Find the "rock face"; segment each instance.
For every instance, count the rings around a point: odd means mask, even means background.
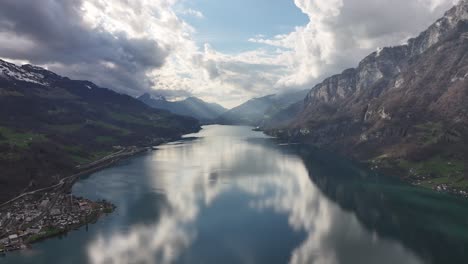
[[[203,122],[210,122],[219,117],[219,116],[227,111],[224,107],[214,103],[207,103],[200,99],[194,97],[190,97],[184,100],[172,102],[166,100],[163,96],[155,97],[149,94],[145,94],[137,98],[146,104],[151,107],[159,109],[163,109],[179,115],[188,116],[195,118]]]
[[[342,73],[331,77],[314,87],[307,95],[304,101],[302,110],[290,124],[270,132],[280,136],[297,137],[313,144],[343,151],[365,159],[379,156],[420,158],[446,154],[467,158],[468,131],[468,0],[463,0],[417,37],[409,40],[407,45],[386,48],[373,53],[360,62],[357,68],[346,70]]]
[[[160,142],[162,138],[168,139],[199,130],[199,122],[193,118],[174,115],[166,111],[153,109],[132,97],[101,88],[89,81],[75,81],[38,67],[30,65],[19,66],[0,60],[0,202],[8,198],[29,186],[32,189],[47,186],[74,172],[76,165],[89,162],[113,151],[114,146],[152,145]]]

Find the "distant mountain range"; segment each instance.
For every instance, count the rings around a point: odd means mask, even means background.
[[[29,65],[19,66],[0,60],[0,201],[5,200],[28,186],[33,189],[49,185],[75,171],[75,166],[97,159],[113,151],[113,146],[147,146],[159,143],[164,139],[173,139],[183,134],[199,130],[199,122],[193,118],[176,115],[163,110],[156,110],[129,96],[116,93],[111,90],[102,88],[88,81],[79,81],[71,80],[39,67]]]
[[[263,126],[265,123],[269,123],[271,118],[275,117],[280,119],[280,115],[286,115],[287,111],[284,111],[296,104],[300,101],[302,101],[310,90],[300,90],[302,91],[297,91],[280,94],[269,95],[259,98],[252,99],[243,104],[228,111],[222,115],[217,120],[217,122],[223,124],[249,125],[254,126]],[[288,118],[292,118],[289,115]]]
[[[167,110],[173,113],[185,116],[190,116],[195,118],[203,122],[211,122],[222,114],[227,111],[225,108],[218,104],[214,103],[207,103],[200,99],[194,97],[190,97],[184,100],[180,101],[171,102],[166,100],[163,96],[153,96],[147,93],[139,97],[138,100],[143,102],[149,106],[154,108]]]
[[[293,139],[345,153],[362,161],[370,162],[373,167],[394,169],[422,184],[434,184],[436,178],[438,183],[456,187],[468,183],[468,0],[463,0],[417,37],[409,40],[406,45],[385,48],[371,54],[359,63],[357,68],[348,69],[339,74],[326,79],[311,90],[307,95],[304,101],[273,118],[266,128],[270,134],[286,138]]]

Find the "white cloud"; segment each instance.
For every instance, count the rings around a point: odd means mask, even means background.
[[[199,18],[204,18],[204,16],[202,12],[198,10],[194,10],[194,9],[189,8],[184,10],[180,13],[184,15],[189,15]]]

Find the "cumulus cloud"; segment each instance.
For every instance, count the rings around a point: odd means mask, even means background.
[[[44,1],[26,0],[22,1],[6,0],[0,4],[0,38],[2,42],[0,49],[0,56],[11,59],[27,60],[35,64],[45,65],[50,69],[75,78],[89,79],[119,91],[134,94],[138,91],[150,86],[153,81],[146,76],[147,71],[156,68],[160,68],[169,54],[171,48],[170,43],[165,43],[155,38],[138,33],[143,30],[138,28],[139,26],[132,17],[140,16],[145,17],[144,12],[136,5],[132,5],[125,1],[112,1],[113,8],[125,9],[124,13],[119,13],[120,19],[131,18],[125,21],[128,28],[112,28],[108,22],[116,11],[109,9],[109,5],[98,1],[74,0],[54,0]],[[88,19],[86,15],[92,15],[94,20]],[[95,15],[97,11],[101,13],[101,17]],[[155,7],[152,11],[162,11]],[[158,21],[153,14],[152,20]]]
[[[234,54],[225,54],[214,49],[208,44],[204,45],[203,49],[199,49],[193,42],[185,42],[185,47],[175,51],[169,56],[168,61],[162,69],[153,72],[154,79],[158,80],[155,86],[160,89],[171,90],[181,89],[189,91],[194,95],[208,101],[213,101],[222,103],[228,106],[234,106],[249,98],[267,93],[271,93],[274,89],[274,85],[276,80],[284,71],[283,67],[278,58],[271,54],[263,50],[256,50]]]

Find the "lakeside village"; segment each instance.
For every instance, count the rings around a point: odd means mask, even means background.
[[[93,201],[80,197],[73,196],[70,191],[73,184],[81,175],[85,175],[109,166],[122,159],[145,151],[149,151],[155,149],[155,147],[125,147],[115,146],[116,152],[98,160],[85,165],[77,166],[77,169],[81,172],[63,179],[58,184],[41,190],[31,192],[20,196],[0,206],[0,256],[4,256],[7,252],[29,248],[32,243],[48,238],[61,235],[85,225],[96,222],[99,217],[112,213],[116,207],[111,203],[105,200],[99,201]],[[166,141],[160,140],[159,144]]]
[[[414,168],[412,168],[408,171],[410,176],[402,179],[412,185],[417,186],[423,187],[441,193],[451,194],[452,195],[465,198],[468,198],[468,189],[464,188],[456,187],[450,184],[446,183],[441,183],[437,182],[437,177],[433,175],[427,174],[418,174]],[[371,170],[376,171],[380,171],[381,167],[380,163],[376,161],[372,161],[370,166]],[[461,175],[462,171],[459,171],[457,173]],[[447,165],[451,165],[450,163]]]
[[[93,201],[61,192],[46,192],[42,194],[32,194],[21,198],[6,206],[0,210],[0,255],[5,255],[6,252],[24,249],[28,248],[33,243],[49,237],[61,235],[69,231],[94,222],[102,215],[111,213],[116,207],[107,201],[92,202]]]
[[[81,175],[85,175],[108,166],[123,158],[131,156],[145,150],[147,148],[128,147],[130,148],[119,148],[117,152],[98,160],[82,166],[76,166],[81,172],[63,179],[56,185],[41,190],[28,193],[18,197],[0,206],[0,256],[4,256],[6,252],[29,248],[32,243],[48,238],[61,235],[78,228],[89,223],[93,223],[101,216],[112,212],[116,209],[114,205],[106,201],[93,201],[71,195],[70,191],[73,184]]]
[[[447,184],[441,183],[436,183],[432,180],[426,181],[431,178],[424,176],[418,176],[414,178],[410,183],[416,186],[421,186],[425,180],[431,187],[429,188],[437,192],[450,194],[456,196],[467,198],[468,198],[468,191],[464,189],[453,187]]]

